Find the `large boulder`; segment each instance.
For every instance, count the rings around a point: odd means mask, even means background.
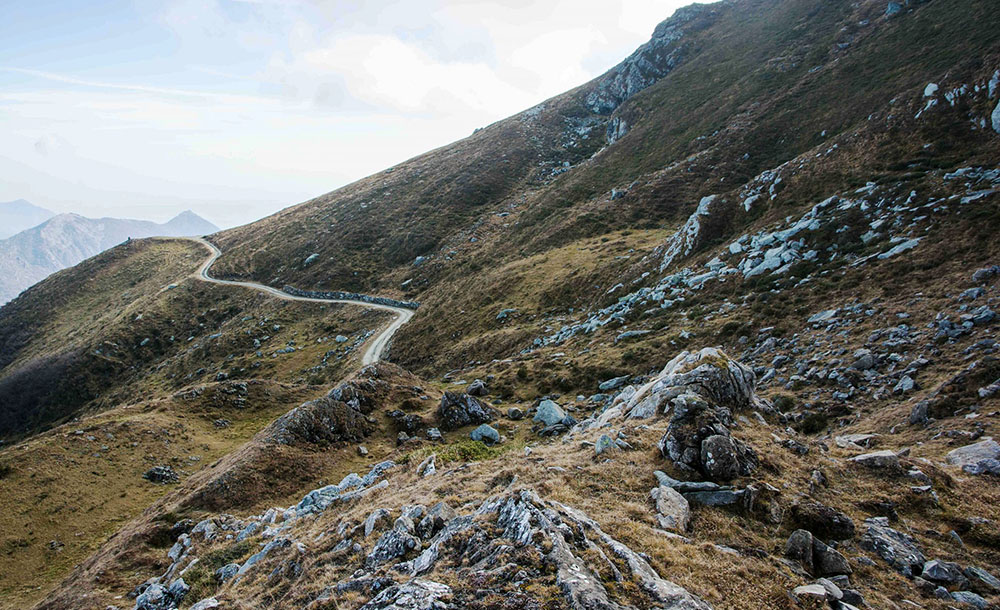
[[[734,423],[734,414],[743,411],[774,412],[772,406],[755,394],[756,378],[753,370],[733,360],[717,348],[706,348],[696,352],[684,351],[668,363],[658,376],[637,390],[628,393],[628,397],[612,407],[629,418],[637,413],[645,417],[673,412],[667,431],[659,443],[660,452],[683,470],[699,473],[714,481],[728,481],[751,474],[758,466],[758,456],[749,446],[732,437],[730,430]]]
[[[491,426],[487,424],[481,424],[470,433],[470,438],[475,441],[480,441],[488,445],[492,445],[500,442],[501,438],[499,432]]]
[[[476,425],[491,422],[497,415],[496,411],[475,397],[464,393],[444,392],[438,410],[438,415],[443,429],[452,430],[470,425]]]
[[[545,426],[551,426],[559,424],[563,422],[567,415],[560,405],[551,400],[542,400],[538,406],[535,414],[533,418],[533,422],[542,424]]]
[[[981,468],[980,464],[988,466],[989,462],[1000,460],[1000,444],[990,438],[952,450],[944,457],[949,465],[959,466],[972,474],[979,474],[981,470],[988,470],[988,468]]]
[[[358,405],[359,399],[352,386],[345,386],[350,392],[337,393],[344,388],[335,389],[330,395],[304,403],[277,419],[265,429],[264,435],[269,442],[287,445],[295,445],[303,443],[324,445],[341,441],[358,442],[368,435],[370,425],[364,413]],[[336,393],[347,401],[331,397]]]
[[[681,469],[690,472],[699,473],[711,480],[723,482],[751,474],[757,468],[759,461],[755,452],[747,445],[731,437],[729,426],[733,424],[731,411],[723,407],[714,406],[696,394],[684,393],[673,400],[674,413],[667,430],[659,443],[660,452]]]

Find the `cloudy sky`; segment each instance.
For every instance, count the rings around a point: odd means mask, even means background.
[[[689,0],[564,1],[414,0],[314,0],[135,0],[127,1],[26,0],[0,2],[0,201],[23,198],[56,211],[164,220],[189,207],[221,226],[240,225],[470,134],[474,129],[524,109],[602,73],[648,39],[655,25]]]

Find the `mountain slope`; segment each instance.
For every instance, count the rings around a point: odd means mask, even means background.
[[[651,41],[604,76],[450,145],[253,224],[210,236],[223,252],[212,273],[301,288],[358,290],[421,301],[415,315],[392,342],[389,360],[333,383],[349,366],[328,369],[319,385],[277,397],[289,410],[269,423],[248,417],[243,443],[211,465],[193,461],[170,487],[102,544],[89,518],[91,548],[74,550],[72,571],[31,581],[46,592],[38,608],[147,607],[157,598],[169,607],[399,608],[415,596],[443,608],[739,608],[972,607],[997,603],[999,469],[1000,399],[996,309],[1000,306],[1000,125],[1000,22],[992,4],[976,0],[885,1],[744,0],[689,7],[656,27]],[[180,398],[236,393],[218,371],[269,385],[312,378],[323,311],[280,338],[304,359],[289,368],[267,367],[281,357],[246,345],[273,326],[250,304],[219,287],[174,299],[155,292],[153,279],[133,288],[143,310],[156,305],[154,335],[164,337],[172,320],[187,320],[192,331],[218,298],[230,342],[207,353],[162,340],[155,358],[127,349],[103,399],[78,400],[70,412],[83,418],[1,450],[0,493],[46,494],[37,473],[51,469],[65,481],[89,476],[78,461],[122,485],[95,443],[135,410],[190,417]],[[70,318],[11,333],[45,311],[59,281],[85,286],[92,262],[33,287],[0,313],[0,337],[18,336],[18,361],[0,372],[0,385],[65,339],[99,346],[100,322],[75,329]],[[38,565],[57,554],[10,519],[7,550]],[[222,444],[206,426],[189,427],[165,444],[176,466],[195,437],[218,456]],[[134,345],[147,331],[131,328],[137,308],[107,301],[103,315],[119,319],[117,345]],[[115,250],[119,266],[147,260],[142,241]],[[81,293],[100,303],[123,288],[108,279]],[[36,462],[40,447],[74,456],[57,464]],[[43,595],[8,583],[14,606]],[[137,470],[126,446],[111,445],[110,455]],[[37,514],[21,509],[29,529],[47,532]],[[382,323],[358,317],[355,329]]]
[[[19,232],[38,225],[54,216],[54,212],[34,205],[22,198],[14,201],[0,203],[0,239],[5,239]]]
[[[74,214],[60,214],[37,226],[0,241],[0,304],[9,301],[24,289],[54,272],[71,266],[128,239],[155,236],[173,236],[206,235],[219,229],[192,212],[186,211],[164,224],[143,221],[111,218],[91,219]]]

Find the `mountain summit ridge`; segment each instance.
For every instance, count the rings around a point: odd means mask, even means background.
[[[74,265],[129,238],[141,238],[155,236],[199,236],[216,232],[219,228],[188,210],[161,224],[150,221],[122,219],[109,217],[90,218],[74,213],[56,214],[40,224],[0,241],[0,305],[14,298],[21,291],[57,271]]]

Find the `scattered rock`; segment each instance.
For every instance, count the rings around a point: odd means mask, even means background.
[[[874,517],[865,520],[866,530],[861,537],[861,546],[876,553],[896,570],[909,578],[922,572],[926,560],[913,537],[888,527],[888,517]]]
[[[1000,580],[987,571],[977,567],[970,566],[963,570],[963,575],[969,580],[969,587],[972,591],[981,595],[995,595],[1000,594]]]
[[[485,384],[486,383],[479,379],[475,379],[467,388],[466,391],[468,395],[479,397],[487,395],[487,389]]]
[[[551,400],[542,400],[538,406],[532,422],[543,424],[545,426],[553,426],[562,423],[568,414],[555,402]]]
[[[816,502],[806,502],[792,505],[791,514],[793,524],[812,533],[816,536],[826,540],[846,540],[852,538],[855,534],[855,526],[852,520],[844,513],[835,509]]]
[[[900,466],[898,456],[892,450],[884,450],[863,454],[849,458],[849,461],[873,469],[899,470]]]
[[[615,442],[609,435],[603,434],[594,445],[595,455],[599,456],[608,451],[617,447]]]
[[[160,466],[156,466],[150,469],[143,474],[143,478],[155,484],[162,484],[175,483],[179,481],[179,476],[170,465],[162,465]]]
[[[470,433],[470,438],[475,441],[480,441],[490,445],[492,445],[500,442],[500,433],[494,428],[487,424],[482,424]]]
[[[687,499],[673,488],[665,486],[660,486],[651,490],[651,496],[655,503],[657,512],[657,519],[660,527],[669,531],[683,532],[687,531],[690,520],[690,507]]]
[[[446,392],[442,397],[438,412],[442,428],[446,430],[452,430],[469,425],[487,423],[495,418],[496,412],[480,400],[468,394],[459,394],[451,392]]]
[[[975,593],[968,591],[957,591],[950,594],[952,600],[956,602],[968,605],[978,609],[984,610],[990,607],[989,602]]]

